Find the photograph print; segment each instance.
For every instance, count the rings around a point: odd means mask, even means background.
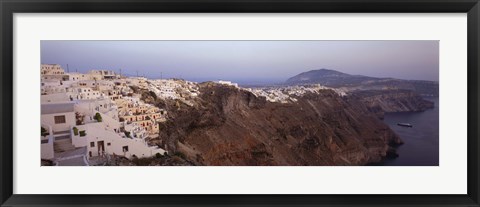
[[[376,166],[439,166],[439,41],[390,40],[332,41],[313,40],[305,41],[246,41],[242,40],[214,41],[193,40],[189,41],[126,41],[42,40],[41,45],[40,77],[41,81],[41,166]]]

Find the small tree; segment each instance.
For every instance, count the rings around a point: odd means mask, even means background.
[[[80,137],[82,137],[86,136],[86,131],[84,130],[80,131],[79,130]]]
[[[130,132],[126,131],[124,133],[126,137],[131,138],[130,136]]]
[[[97,112],[94,117],[94,119],[98,122],[102,122],[102,118],[100,114],[100,113]]]
[[[75,136],[76,136],[80,133],[79,132],[78,128],[74,127],[73,126],[73,131]]]
[[[159,153],[156,153],[155,156],[157,158],[161,158],[163,156]]]
[[[43,127],[41,127],[41,136],[45,136],[49,135],[49,132]]]

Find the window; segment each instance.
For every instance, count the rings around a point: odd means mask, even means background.
[[[95,147],[95,142],[90,142],[90,147]]]
[[[128,152],[128,146],[123,146],[122,148],[123,152]]]
[[[107,146],[111,146],[111,143],[107,143]]]
[[[65,115],[61,115],[63,116],[54,116],[54,120],[55,124],[67,123],[66,122]]]

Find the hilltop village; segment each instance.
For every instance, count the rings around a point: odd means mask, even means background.
[[[158,138],[160,129],[160,123],[165,122],[169,118],[167,110],[144,102],[137,90],[146,90],[154,94],[155,98],[176,100],[192,107],[196,97],[200,95],[198,83],[177,79],[160,79],[152,80],[142,77],[126,77],[109,70],[91,70],[87,73],[67,72],[58,64],[41,64],[41,161],[48,161],[55,165],[103,165],[114,157],[123,157],[127,159],[157,157],[168,154],[167,146],[156,144],[152,145],[148,140]],[[309,86],[298,86],[259,88],[240,88],[238,84],[227,81],[218,81],[213,84],[219,84],[253,93],[257,97],[261,96],[270,102],[289,103],[298,101],[294,98],[309,92],[314,93],[324,89],[330,89],[342,96],[346,95],[345,92],[316,84]]]

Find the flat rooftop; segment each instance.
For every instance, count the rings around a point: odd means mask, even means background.
[[[74,112],[74,103],[69,102],[67,103],[49,103],[41,104],[41,114],[52,114],[59,113]]]

